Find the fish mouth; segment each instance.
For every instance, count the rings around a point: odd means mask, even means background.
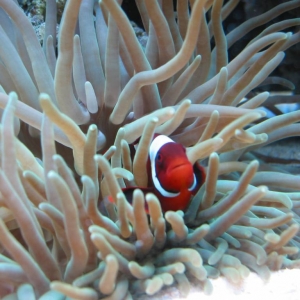
[[[189,163],[186,163],[182,162],[184,163],[179,163],[175,165],[169,167],[167,173],[170,177],[171,178],[175,179],[176,177],[179,181],[179,178],[181,181],[188,177],[192,176],[193,172],[193,168],[192,167]]]
[[[172,172],[175,170],[185,167],[189,167],[189,164],[187,163],[180,163],[176,165],[171,167],[169,170]]]

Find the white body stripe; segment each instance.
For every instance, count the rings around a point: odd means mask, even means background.
[[[193,174],[193,182],[192,186],[187,190],[191,191],[196,188],[197,182],[195,174]]]
[[[155,188],[159,191],[162,196],[167,197],[175,197],[179,195],[179,193],[172,193],[165,190],[161,185],[156,175],[155,160],[157,154],[161,147],[167,143],[171,143],[170,142],[174,143],[174,141],[168,137],[164,135],[158,135],[152,142],[150,146],[149,153],[151,165],[151,170],[152,178]]]

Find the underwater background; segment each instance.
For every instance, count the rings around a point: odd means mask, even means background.
[[[0,105],[2,112],[0,132],[1,161],[0,166],[0,299],[143,299],[170,296],[188,297],[196,288],[201,294],[213,295],[222,289],[213,280],[219,278],[239,287],[256,273],[262,285],[277,276],[272,271],[299,268],[299,209],[300,205],[299,150],[299,81],[300,1],[274,1],[166,0],[159,1],[137,0],[138,14],[132,1],[126,1],[104,0],[32,1],[21,1],[19,6],[14,0],[0,0]],[[167,188],[165,194],[155,185],[158,155],[151,146],[157,135],[168,137],[183,149],[195,173],[196,192],[188,195],[187,204],[180,210],[165,209],[174,199],[173,194],[183,195],[184,174],[178,180],[174,191]],[[203,169],[202,177],[195,171],[197,167]],[[170,186],[176,181],[172,176]]]

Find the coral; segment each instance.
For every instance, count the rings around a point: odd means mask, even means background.
[[[0,80],[1,86],[0,105],[3,109],[0,131],[1,149],[0,190],[0,298],[5,299],[132,299],[144,294],[153,295],[165,287],[176,285],[183,296],[187,296],[192,282],[196,282],[207,295],[213,292],[212,278],[223,276],[235,283],[242,281],[253,270],[264,280],[268,280],[272,270],[299,267],[299,177],[268,165],[255,157],[255,150],[289,136],[299,136],[300,112],[296,111],[269,118],[261,107],[274,99],[280,104],[282,98],[265,92],[256,94],[256,88],[268,80],[272,82],[271,72],[284,60],[284,51],[299,42],[299,33],[282,32],[290,27],[299,25],[298,19],[269,27],[253,40],[233,59],[228,58],[227,49],[256,26],[267,23],[282,13],[300,6],[300,1],[286,1],[267,12],[243,23],[225,36],[222,23],[239,2],[232,0],[223,5],[222,1],[190,0],[191,14],[187,1],[178,1],[176,20],[172,1],[137,1],[148,39],[145,49],[141,47],[125,14],[116,0],[102,0],[99,5],[92,0],[68,0],[62,17],[56,55],[56,33],[55,0],[47,1],[45,38],[42,49],[29,20],[12,0],[0,0],[1,14]],[[145,171],[149,145],[153,133],[165,134],[186,147],[187,156],[191,163],[200,162],[206,167],[206,180],[185,211],[162,211],[159,199],[153,194],[144,195],[140,189],[134,190],[132,206],[127,200],[121,188],[147,182]],[[130,145],[141,138],[135,157],[130,156]],[[290,87],[294,85],[278,79],[275,83],[281,82]],[[293,102],[297,96],[291,94],[288,99]],[[149,214],[144,210],[147,202]],[[212,50],[211,38],[215,46]]]

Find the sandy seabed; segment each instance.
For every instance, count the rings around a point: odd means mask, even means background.
[[[251,273],[243,282],[237,285],[231,284],[223,277],[212,281],[214,288],[213,294],[209,296],[202,294],[200,299],[206,299],[215,300],[226,299],[230,297],[241,299],[279,299],[300,300],[300,269],[287,269],[273,272],[269,280],[265,282],[255,273]],[[195,287],[193,287],[188,299],[199,299],[200,293],[196,291]],[[172,298],[176,300],[181,298]]]
[[[300,269],[287,269],[273,272],[269,280],[265,283],[257,274],[252,273],[244,280],[238,284],[233,284],[229,282],[223,277],[216,279],[211,279],[214,289],[212,294],[208,296],[203,293],[197,286],[192,285],[189,295],[185,298],[181,297],[179,292],[174,286],[166,289],[151,297],[140,297],[135,299],[144,300],[152,299],[163,300],[196,300],[200,299],[215,300],[235,299],[244,300],[261,300],[259,299],[267,300],[271,299],[292,300],[300,300]]]

